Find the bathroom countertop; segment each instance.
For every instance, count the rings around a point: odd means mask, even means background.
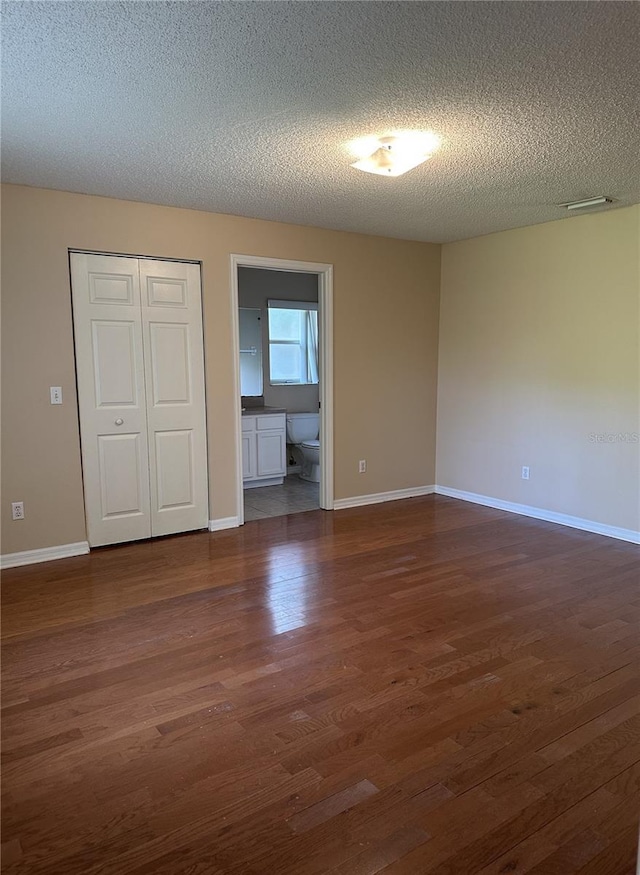
[[[245,416],[263,415],[276,414],[285,414],[287,409],[276,407],[261,406],[259,407],[247,407],[242,410],[242,415]]]

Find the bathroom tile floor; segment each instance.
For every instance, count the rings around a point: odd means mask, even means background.
[[[248,521],[319,509],[319,484],[301,480],[297,474],[292,474],[285,477],[284,483],[279,486],[268,486],[244,490],[244,505],[245,521]]]

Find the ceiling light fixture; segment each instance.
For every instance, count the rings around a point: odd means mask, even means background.
[[[564,207],[569,210],[574,210],[597,206],[604,204],[609,204],[614,202],[614,199],[606,196],[596,196],[580,201],[570,202],[559,204],[559,206]]]
[[[350,145],[351,151],[359,158],[350,166],[363,171],[389,177],[398,177],[429,159],[440,146],[440,138],[432,132],[404,131],[377,138],[367,137],[353,141]]]

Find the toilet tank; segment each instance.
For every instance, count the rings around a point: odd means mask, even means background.
[[[313,440],[318,438],[319,426],[319,413],[288,413],[286,416],[286,422],[287,442],[293,444],[299,444],[306,440]]]

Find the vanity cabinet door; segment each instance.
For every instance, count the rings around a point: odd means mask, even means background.
[[[257,475],[257,453],[255,423],[255,417],[243,417],[242,422],[242,476],[243,480],[255,479]]]
[[[269,477],[285,474],[286,462],[286,442],[284,429],[257,431],[257,477]]]

